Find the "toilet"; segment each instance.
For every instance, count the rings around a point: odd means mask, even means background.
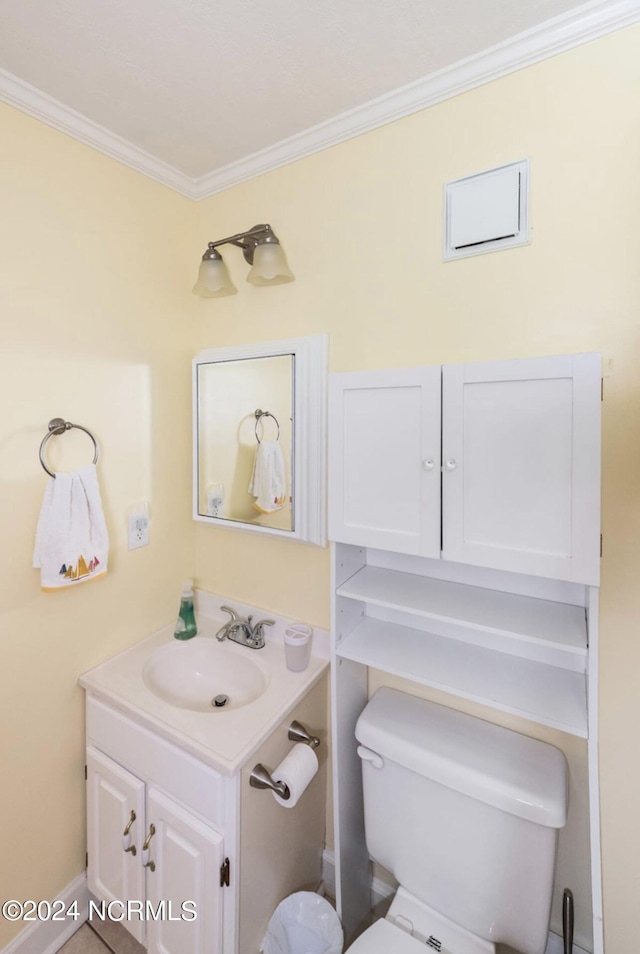
[[[370,856],[395,876],[399,886],[386,917],[375,922],[348,948],[351,954],[493,954],[501,943],[523,954],[544,954],[547,942],[558,832],[565,825],[568,805],[566,760],[558,748],[460,712],[392,689],[380,688],[357,719],[356,736],[362,764],[366,842]]]

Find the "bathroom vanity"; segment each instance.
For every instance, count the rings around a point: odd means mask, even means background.
[[[123,902],[130,916],[121,923],[151,952],[178,954],[234,954],[259,948],[269,917],[283,896],[302,888],[314,888],[321,879],[321,859],[324,841],[328,697],[326,634],[315,631],[313,655],[307,669],[298,673],[286,669],[282,633],[288,622],[278,618],[261,651],[215,640],[215,634],[224,620],[216,598],[200,593],[198,617],[200,636],[180,645],[173,638],[171,625],[81,677],[87,696],[88,883],[90,891],[103,902]],[[292,746],[286,731],[295,718],[320,737],[319,770],[297,804],[287,809],[277,803],[270,792],[249,787],[249,775],[258,761],[273,770]],[[228,708],[216,706],[191,692],[183,668],[194,657],[194,683],[203,669],[202,654],[221,660],[230,690]],[[177,674],[169,690],[162,681],[164,660]],[[113,911],[119,917],[123,905],[115,905]],[[157,921],[150,912],[162,911]],[[241,696],[248,683],[249,697]]]

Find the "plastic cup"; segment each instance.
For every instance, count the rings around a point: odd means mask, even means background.
[[[286,664],[288,669],[296,672],[304,670],[307,666],[309,662],[311,651],[311,646],[313,631],[311,627],[303,624],[296,624],[287,628],[284,633],[285,658]]]

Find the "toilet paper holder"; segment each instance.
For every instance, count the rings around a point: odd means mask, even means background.
[[[254,788],[272,790],[284,800],[288,800],[291,794],[288,786],[285,782],[274,780],[270,773],[261,763],[257,763],[252,770],[249,779],[249,785]],[[288,730],[288,739],[295,742],[300,742],[308,745],[314,749],[320,745],[320,739],[316,736],[311,735],[307,729],[297,720],[292,720]]]
[[[293,720],[290,725],[288,731],[288,739],[295,742],[301,742],[309,745],[314,749],[319,747],[320,743],[320,739],[316,736],[312,736],[306,728],[301,723],[296,720]]]

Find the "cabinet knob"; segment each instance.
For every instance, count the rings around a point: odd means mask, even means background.
[[[452,471],[456,469],[457,465],[457,461],[454,458],[450,458],[446,460],[445,464],[445,468],[450,471]]]
[[[435,464],[433,459],[424,459],[422,462],[423,469],[426,471],[430,471],[434,468]]]

